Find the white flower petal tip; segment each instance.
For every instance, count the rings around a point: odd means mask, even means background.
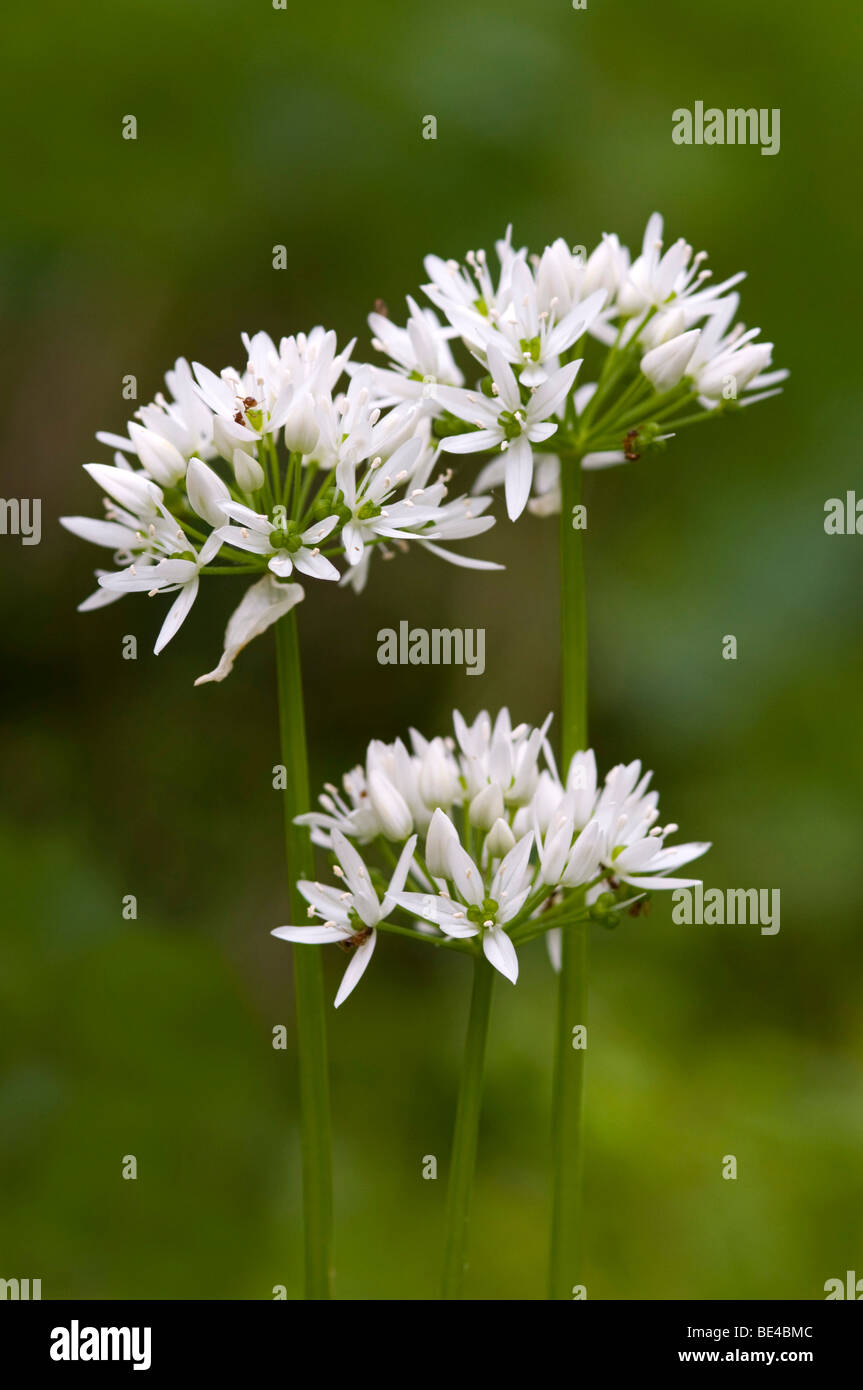
[[[236,658],[246,645],[304,599],[304,590],[298,584],[282,584],[268,574],[252,585],[229,620],[226,629],[224,651],[218,665],[211,671],[196,679],[195,685],[224,680],[231,672]]]
[[[516,948],[507,934],[497,926],[484,930],[482,942],[483,953],[490,964],[514,985],[518,981],[519,968]]]
[[[345,970],[343,977],[334,1001],[334,1007],[339,1008],[349,996],[359,982],[368,966],[375,948],[376,940],[376,934],[373,930],[368,938],[356,947]]]

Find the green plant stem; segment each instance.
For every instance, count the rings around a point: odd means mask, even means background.
[[[476,1162],[482,1090],[483,1069],[495,971],[482,954],[475,959],[473,985],[451,1158],[446,1215],[446,1235],[442,1299],[457,1300],[462,1296],[463,1280],[466,1267],[471,1194]]]
[[[549,1297],[554,1300],[571,1299],[573,1285],[580,1282],[581,1234],[581,1196],[583,1161],[583,1095],[585,1050],[573,1048],[573,1027],[586,1023],[588,922],[573,922],[562,932],[562,962],[558,986],[552,1114],[552,1211]],[[563,776],[574,753],[587,746],[587,688],[586,617],[582,530],[572,528],[572,511],[581,499],[581,462],[579,456],[561,458],[560,591],[562,694],[561,692]]]
[[[321,952],[299,943],[293,949],[298,1051],[303,1193],[306,1298],[324,1300],[332,1296],[331,1242],[332,1238],[332,1168],[326,1024]],[[284,792],[285,834],[291,922],[305,922],[306,905],[297,888],[297,880],[312,877],[313,863],[311,843],[305,828],[294,825],[294,817],[309,809],[308,771],[297,616],[293,610],[275,623],[282,760],[287,772]]]

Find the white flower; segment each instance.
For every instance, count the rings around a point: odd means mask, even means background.
[[[373,849],[383,839],[411,846],[408,863],[402,850],[400,888],[386,894],[388,910],[414,918],[414,935],[434,945],[435,931],[457,943],[479,936],[483,952],[494,967],[514,982],[518,978],[518,947],[539,935],[548,935],[553,958],[558,929],[593,915],[606,920],[635,905],[646,892],[686,886],[697,881],[669,877],[669,872],[706,852],[707,843],[664,845],[677,826],[658,827],[658,797],[638,761],[613,768],[600,787],[591,750],[574,755],[562,783],[545,739],[550,717],[540,728],[513,724],[506,709],[493,719],[484,711],[470,725],[456,712],[453,717],[457,740],[428,740],[411,730],[411,752],[400,739],[389,745],[373,739],[364,762],[344,779],[345,795],[328,785],[319,810],[296,818],[310,829],[314,841],[335,851],[347,871],[343,848],[350,837]],[[386,906],[379,906],[368,875],[360,876],[357,858],[345,903],[365,891],[369,910],[362,920],[366,927],[385,924]],[[291,939],[335,940],[334,926],[345,936],[356,921],[336,917],[331,889],[315,902],[314,908],[328,917],[328,931],[313,939],[306,934]],[[414,853],[418,831],[425,829],[424,855]]]
[[[513,984],[518,978],[517,950],[504,928],[518,915],[528,898],[534,878],[529,863],[533,840],[532,832],[522,837],[497,865],[488,882],[482,870],[459,842],[455,827],[449,821],[449,830],[442,824],[449,820],[442,811],[438,811],[432,854],[441,869],[440,878],[448,881],[452,888],[438,894],[406,892],[396,895],[397,903],[425,921],[431,922],[447,935],[455,937],[471,937],[481,930],[483,951],[490,963]]]
[[[431,281],[422,287],[431,301],[440,309],[458,331],[472,350],[480,346],[489,320],[504,313],[511,300],[513,270],[518,263],[524,261],[526,254],[524,248],[516,252],[511,246],[511,226],[503,239],[495,244],[501,271],[496,284],[491,274],[485,251],[469,252],[466,258],[470,269],[466,270],[453,260],[445,261],[434,255],[427,256],[424,263]]]
[[[544,751],[548,757],[546,735],[552,715],[537,729],[523,723],[513,728],[508,708],[503,707],[493,722],[487,711],[482,711],[469,726],[457,710],[452,718],[461,753],[461,770],[469,798],[473,798],[490,784],[499,788],[506,804],[517,807],[529,801],[539,781],[539,757]]]
[[[711,273],[702,267],[707,255],[706,251],[693,255],[693,248],[681,238],[663,253],[663,218],[655,212],[647,222],[641,253],[632,264],[626,277],[617,289],[616,308],[625,315],[639,315],[651,308],[661,309],[671,302],[685,307],[689,313],[705,313],[705,306],[744,277],[741,272],[715,287],[703,288]]]
[[[680,867],[703,854],[710,846],[705,841],[664,848],[664,838],[678,827],[671,825],[664,828],[658,827],[658,795],[648,790],[651,773],[641,774],[641,764],[637,760],[628,765],[618,765],[609,772],[597,802],[595,813],[602,830],[600,859],[612,878],[638,888],[653,890],[693,886],[699,880],[667,878],[664,871]]]
[[[531,444],[545,441],[557,431],[558,421],[551,419],[568,394],[580,365],[580,360],[560,368],[523,403],[517,382],[509,364],[493,344],[488,349],[488,362],[492,377],[492,396],[442,387],[438,396],[450,412],[476,427],[473,432],[447,437],[441,441],[441,447],[448,452],[461,453],[498,449],[506,452],[505,475],[506,503],[510,519],[515,520],[524,509],[531,489],[534,462]]]
[[[710,407],[729,395],[735,399],[750,386],[755,388],[776,383],[787,378],[787,371],[779,371],[768,376],[763,375],[772,360],[773,343],[754,343],[760,329],[745,330],[741,323],[729,330],[729,326],[738,308],[739,296],[729,295],[707,320],[687,370],[704,405]]]
[[[430,403],[433,409],[434,387],[438,384],[461,386],[464,377],[455,362],[448,344],[456,329],[442,327],[433,310],[420,308],[412,297],[408,296],[409,319],[404,329],[399,327],[381,313],[370,314],[368,322],[374,334],[371,346],[390,357],[391,369],[374,367],[370,378],[379,396],[379,404],[385,406],[405,401]]]
[[[77,516],[60,518],[61,523],[70,533],[114,552],[113,558],[119,566],[128,566],[153,554],[170,554],[176,546],[178,525],[164,507],[162,490],[142,473],[134,472],[123,461],[116,466],[93,464],[84,467],[108,495],[104,500],[106,520]],[[78,606],[78,611],[90,611],[118,600],[123,594],[100,587]],[[98,578],[109,572],[98,571]]]
[[[318,799],[322,810],[305,813],[297,818],[297,823],[310,826],[314,843],[331,849],[333,829],[366,844],[381,834],[391,839],[404,838],[416,826],[422,829],[428,825],[434,806],[451,806],[461,795],[458,765],[448,744],[440,738],[427,741],[414,730],[411,734],[412,752],[400,738],[389,744],[373,739],[368,747],[365,765],[354,768],[342,778],[344,793],[330,783]]]
[[[319,551],[320,543],[331,533],[337,524],[338,519],[334,514],[302,531],[284,519],[284,508],[279,509],[271,516],[258,513],[240,503],[222,502],[222,513],[238,524],[221,528],[218,534],[223,542],[255,554],[268,557],[267,566],[278,578],[289,578],[294,568],[313,579],[338,580],[340,571]]]
[[[603,233],[601,241],[590,255],[586,264],[582,292],[587,295],[600,288],[604,288],[608,295],[608,304],[612,303],[621,285],[625,281],[630,265],[630,255],[628,249],[621,244],[616,234]]]
[[[561,354],[568,351],[591,326],[599,313],[607,296],[605,289],[598,290],[585,300],[577,299],[567,306],[567,287],[560,284],[560,294],[543,294],[526,261],[518,260],[513,264],[510,302],[505,312],[495,316],[482,338],[486,359],[490,345],[496,347],[509,362],[519,367],[519,381],[526,387],[540,387],[558,367]]]
[[[177,592],[177,597],[168,612],[154,646],[154,653],[158,655],[179,629],[190,611],[198,592],[200,570],[213,558],[220,548],[222,539],[214,531],[197,553],[179,527],[173,539],[173,553],[167,558],[138,561],[119,573],[102,575],[99,580],[100,586],[119,593],[144,591],[150,594]],[[152,555],[157,553],[155,536],[151,541]],[[164,543],[160,537],[158,544],[160,549]]]
[[[339,868],[334,871],[346,884],[345,890],[314,882],[300,881],[297,886],[310,905],[310,915],[323,919],[322,925],[284,926],[274,929],[271,934],[281,939],[307,944],[340,944],[351,949],[351,956],[335,999],[335,1007],[339,1007],[354,989],[368,966],[376,944],[375,926],[387,916],[398,897],[406,879],[417,840],[414,834],[405,844],[383,900],[379,901],[366,866],[356,850],[336,829],[333,833],[333,846],[339,861]]]
[[[318,799],[321,810],[304,813],[296,818],[296,823],[310,828],[312,842],[327,848],[332,848],[331,832],[335,829],[363,844],[369,842],[382,832],[382,826],[370,800],[365,772],[361,765],[344,774],[342,780],[343,792],[330,782]]]
[[[325,405],[354,344],[337,355],[335,335],[317,327],[311,334],[282,339],[277,349],[268,334],[242,335],[248,361],[243,373],[229,367],[217,375],[201,364],[195,362],[196,391],[214,416],[213,433],[216,448],[226,459],[232,459],[236,448],[247,450],[265,435],[274,435],[290,421],[288,447],[308,443],[318,425],[316,400],[321,396]]]
[[[479,568],[500,568],[493,563],[455,555],[435,543],[440,540],[462,539],[480,534],[494,524],[493,518],[481,515],[492,499],[461,497],[450,503],[444,503],[447,489],[444,480],[424,484],[429,462],[422,440],[414,438],[401,445],[387,461],[377,457],[361,470],[351,460],[342,460],[336,470],[337,495],[335,500],[341,514],[341,534],[347,560],[352,567],[360,565],[367,547],[379,540],[419,541],[434,553],[454,563]]]
[[[216,451],[213,444],[213,413],[197,394],[189,363],[183,358],[178,358],[173,369],[164,375],[170,398],[158,393],[155,401],[140,408],[135,414],[146,434],[148,440],[155,436],[166,442],[185,460],[195,455],[207,459],[212,458]],[[130,429],[130,439],[104,432],[97,433],[98,440],[125,453],[136,452],[146,467],[146,461],[138,448]]]

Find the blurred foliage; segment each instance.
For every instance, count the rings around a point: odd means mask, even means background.
[[[859,485],[857,222],[846,187],[858,163],[855,106],[862,14],[838,0],[817,7],[594,0],[580,13],[563,0],[291,5],[129,0],[121,7],[47,3],[6,14],[2,85],[8,189],[2,239],[3,495],[43,498],[42,545],[0,539],[3,666],[1,1274],[43,1278],[44,1297],[269,1297],[275,1283],[301,1288],[294,1053],[272,1050],[272,1026],[291,1023],[290,953],[266,933],[284,917],[272,650],[256,642],[225,685],[194,690],[193,677],[212,666],[235,595],[208,585],[180,639],[157,660],[149,653],[160,615],[142,599],[78,617],[94,556],[55,525],[58,514],[93,510],[97,494],[78,464],[99,456],[93,431],[123,427],[122,374],[135,372],[144,401],[180,353],[215,365],[238,360],[241,329],[291,332],[322,320],[369,351],[364,316],[380,296],[398,318],[428,250],[459,256],[514,224],[517,242],[594,242],[604,228],[636,246],[652,208],[664,211],[667,230],[711,251],[716,276],[747,268],[743,307],[794,373],[785,395],[718,428],[687,432],[661,457],[588,480],[592,735],[603,765],[638,755],[656,770],[665,816],[716,845],[704,867],[708,885],[781,887],[782,931],[672,925],[668,904],[594,941],[588,1094],[588,1284],[590,1297],[823,1297],[824,1281],[863,1261],[860,867],[860,540],[824,536],[823,502]],[[517,718],[539,718],[557,703],[554,523],[503,519],[475,549],[507,560],[505,574],[474,576],[421,555],[378,567],[365,597],[314,592],[301,611],[314,785],[356,762],[368,737],[446,729],[450,709],[509,704]],[[436,1288],[444,1181],[467,993],[464,965],[384,941],[364,986],[331,1021],[339,1295],[354,1298],[431,1297]],[[474,1297],[537,1298],[543,1293],[553,980],[541,944],[525,952],[519,988],[497,987],[468,1292]],[[379,667],[374,634],[404,616],[417,625],[487,627],[487,675]],[[781,108],[782,151],[672,145],[671,110],[694,103]],[[422,1156],[439,1156],[441,1181],[421,1180]],[[121,660],[123,634],[139,635],[140,660]],[[722,1155],[738,1156],[739,1181],[721,1181]],[[720,659],[723,634],[739,637],[737,663]],[[288,246],[290,270],[271,270],[273,244]],[[122,920],[121,897],[138,895],[138,921]],[[126,1153],[138,1156],[138,1182],[120,1179]],[[124,114],[137,115],[138,141],[120,139]],[[427,113],[438,118],[437,141],[420,138]]]

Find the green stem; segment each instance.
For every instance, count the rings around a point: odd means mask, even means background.
[[[445,1301],[461,1299],[466,1266],[471,1194],[476,1163],[484,1060],[495,971],[482,954],[475,960],[473,986],[451,1157],[446,1216],[446,1237],[442,1297]]]
[[[581,502],[581,460],[572,454],[561,457],[560,579],[560,622],[562,677],[562,751],[564,763],[564,777],[569,761],[574,753],[586,747],[587,723],[586,664],[586,619],[583,547],[584,529],[573,527],[573,511]]]
[[[583,1161],[583,1116],[584,1048],[573,1049],[573,1028],[586,1023],[588,922],[574,922],[562,933],[562,955],[555,1034],[555,1062],[552,1110],[552,1213],[549,1297],[554,1300],[571,1300],[573,1285],[580,1282],[581,1238],[581,1196]],[[572,511],[581,499],[581,458],[563,457],[561,465],[560,580],[561,593],[562,745],[564,778],[572,755],[587,746],[586,623],[583,550],[583,531],[572,528]]]
[[[474,955],[471,945],[473,938],[463,940],[441,936],[436,937],[420,933],[410,928],[387,921],[377,923],[377,930],[394,934],[421,944],[426,944],[438,949],[446,949],[453,950],[466,954]]]
[[[306,1298],[323,1300],[331,1297],[332,1169],[326,1027],[321,951],[296,944],[293,950],[298,1049],[304,1221]],[[286,851],[291,921],[299,923],[305,921],[305,904],[296,886],[299,879],[312,877],[313,857],[308,831],[294,824],[294,817],[309,808],[308,773],[297,617],[293,610],[279,619],[275,626],[282,761],[286,769],[286,787],[284,793]]]

